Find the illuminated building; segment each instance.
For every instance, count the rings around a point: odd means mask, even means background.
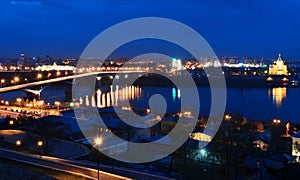
[[[299,157],[300,155],[300,134],[298,133],[292,136],[292,156],[295,156]]]
[[[23,53],[21,53],[18,59],[17,63],[17,67],[20,69],[22,69],[24,65],[25,61],[25,54]]]
[[[182,63],[181,59],[179,59],[173,58],[172,61],[172,70],[177,71],[183,70],[182,69]]]
[[[206,134],[198,132],[190,134],[190,138],[191,138],[198,141],[211,142],[212,138],[212,137]]]
[[[74,66],[62,65],[57,65],[54,61],[53,65],[45,65],[39,66],[34,69],[37,71],[50,71],[54,70],[58,71],[63,70],[68,70],[73,71],[75,67]]]
[[[281,58],[281,54],[279,54],[277,61],[273,62],[275,63],[269,67],[269,75],[288,75],[287,65],[284,62]]]

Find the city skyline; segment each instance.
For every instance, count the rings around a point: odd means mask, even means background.
[[[285,59],[300,59],[300,56],[297,51],[297,44],[300,39],[298,35],[300,28],[297,13],[300,3],[293,1],[284,1],[278,0],[270,2],[253,1],[249,2],[231,1],[227,3],[220,1],[204,1],[200,2],[194,1],[166,1],[162,2],[154,1],[149,2],[143,1],[136,2],[131,0],[126,2],[112,1],[65,1],[49,0],[45,1],[39,0],[17,0],[13,1],[0,1],[1,37],[2,42],[1,44],[0,57],[14,57],[19,53],[24,52],[30,56],[42,56],[46,54],[56,57],[79,57],[86,45],[97,35],[107,28],[122,21],[140,17],[153,16],[173,19],[183,23],[193,28],[205,38],[212,47],[218,56],[228,55],[231,56],[239,56],[272,58],[275,54],[280,53],[284,54]],[[166,46],[163,50],[167,52],[170,51],[170,46]],[[133,53],[128,51],[129,56]]]

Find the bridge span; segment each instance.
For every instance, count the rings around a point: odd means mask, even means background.
[[[142,73],[145,71],[104,71],[100,72],[94,72],[79,74],[67,76],[50,79],[46,80],[42,80],[34,82],[27,83],[15,85],[0,88],[0,93],[1,93],[18,90],[35,86],[43,85],[68,80],[90,76],[100,75],[107,74],[117,74],[136,73]]]

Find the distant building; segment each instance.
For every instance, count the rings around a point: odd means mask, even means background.
[[[295,156],[300,157],[300,134],[298,133],[292,136],[292,156]]]
[[[288,73],[287,66],[281,58],[281,54],[279,54],[277,61],[274,62],[273,65],[272,64],[269,68],[269,75],[286,75],[287,77]]]
[[[206,134],[199,132],[194,132],[196,133],[191,133],[190,136],[190,138],[198,141],[211,142],[212,138],[212,137]]]
[[[52,71],[57,70],[55,71],[65,70],[72,71],[76,68],[74,66],[62,65],[57,65],[54,61],[53,65],[45,65],[39,66],[34,69],[37,71]]]
[[[23,69],[25,61],[25,54],[23,53],[21,53],[17,61],[17,66],[19,69]]]

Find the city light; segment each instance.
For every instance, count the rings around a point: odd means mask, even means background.
[[[1,87],[2,89],[4,82],[5,84],[5,79],[1,79]]]
[[[97,146],[98,146],[102,144],[102,138],[101,137],[97,137],[97,139],[96,137],[94,141]]]
[[[202,149],[199,151],[201,156],[206,156],[207,155],[207,151],[204,149]]]
[[[151,113],[151,109],[147,108],[146,111],[147,114],[150,114]]]
[[[98,159],[97,164],[97,176],[98,178],[96,179],[100,180],[100,159],[99,148],[102,143],[102,138],[100,137],[96,137],[94,141],[95,141],[95,143],[98,148],[98,155],[97,153],[98,158],[96,159]]]
[[[273,123],[277,125],[281,123],[281,120],[279,119],[273,119]]]
[[[39,81],[42,77],[42,74],[40,73],[38,75],[37,73],[37,78]]]
[[[17,84],[20,80],[21,79],[17,76],[15,76],[13,80],[14,81],[12,82]]]
[[[230,120],[231,118],[232,117],[228,114],[225,115],[225,120]]]
[[[21,144],[21,140],[17,140],[16,142],[16,146],[21,146],[22,142]]]
[[[9,123],[9,125],[14,125],[14,121],[12,120],[10,120]]]
[[[59,108],[61,103],[59,101],[55,101],[54,103],[56,107],[57,105],[57,109],[59,112]]]
[[[37,143],[37,144],[39,147],[43,146],[43,141],[39,140]]]

